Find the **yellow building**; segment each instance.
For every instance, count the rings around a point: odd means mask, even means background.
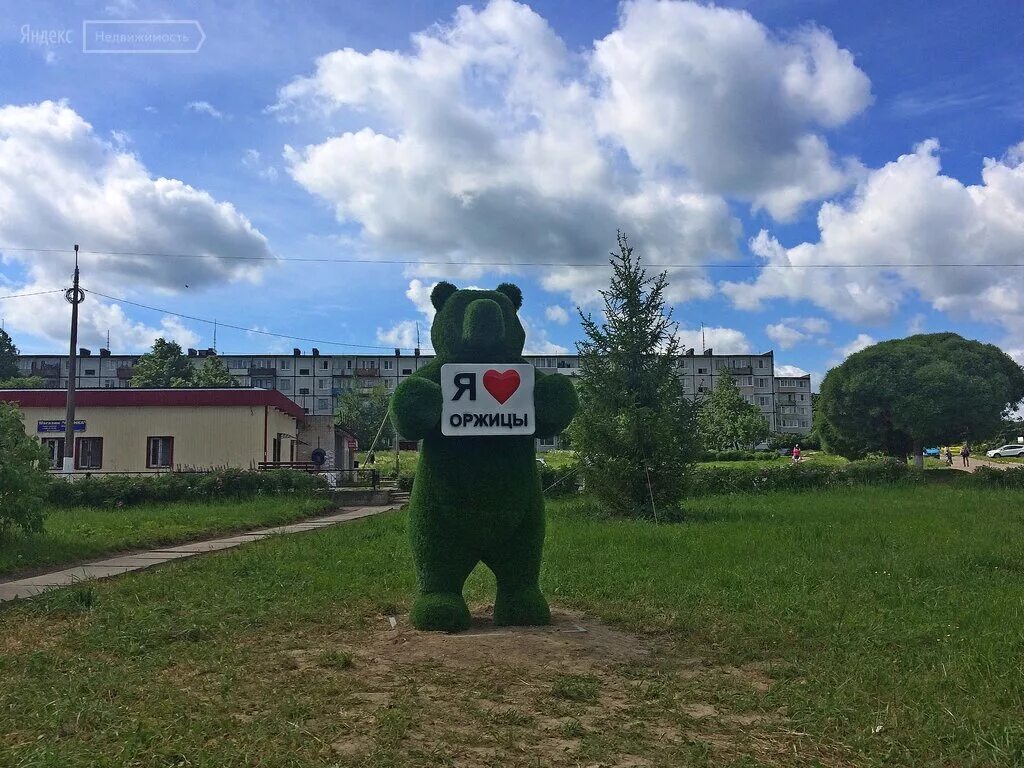
[[[233,389],[102,389],[77,391],[76,399],[74,456],[76,471],[95,473],[152,472],[179,470],[206,470],[219,467],[256,468],[262,463],[294,461],[298,431],[304,418],[303,409],[275,390]],[[53,468],[61,468],[64,449],[66,393],[60,390],[0,390],[0,401],[16,404],[23,413],[26,432],[39,438],[50,451]]]

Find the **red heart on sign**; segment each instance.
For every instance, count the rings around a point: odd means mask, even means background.
[[[483,376],[483,384],[485,388],[500,404],[504,404],[520,386],[520,377],[518,372],[514,370],[509,370],[502,372],[492,369],[485,372]]]

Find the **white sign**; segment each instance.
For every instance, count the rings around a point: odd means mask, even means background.
[[[443,398],[441,434],[451,437],[462,437],[500,435],[533,435],[535,430],[534,387],[534,367],[529,364],[468,364],[454,363],[441,366],[441,386]]]

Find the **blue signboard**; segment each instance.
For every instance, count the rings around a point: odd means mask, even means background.
[[[37,423],[37,433],[65,433],[66,429],[66,424],[65,420],[39,420]],[[74,423],[74,432],[86,432],[86,420],[76,420]]]

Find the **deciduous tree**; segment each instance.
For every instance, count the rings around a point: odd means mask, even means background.
[[[18,358],[19,351],[9,334],[0,328],[0,380],[12,379],[19,376]]]
[[[175,342],[159,338],[154,343],[152,350],[142,355],[134,366],[131,381],[132,387],[162,388],[183,387],[191,386],[195,372],[190,361],[184,354],[181,347]]]
[[[335,414],[336,423],[355,436],[363,450],[368,450],[388,413],[390,394],[384,384],[380,384],[367,392],[351,389],[345,391],[338,399],[338,404]],[[390,444],[390,436],[386,427],[383,436]]]
[[[200,388],[221,388],[238,386],[237,380],[231,375],[222,360],[216,356],[208,356],[200,366],[195,370],[189,386]]]
[[[12,525],[17,525],[26,531],[33,532],[41,530],[43,522],[43,500],[47,478],[45,467],[48,459],[47,452],[36,438],[26,435],[21,414],[18,408],[11,404],[0,402],[0,536],[6,534]]]
[[[750,448],[768,436],[769,426],[758,407],[744,399],[732,376],[720,375],[712,392],[701,399],[698,406],[698,430],[703,447],[713,450]]]
[[[975,440],[997,433],[1004,415],[1024,398],[1024,369],[996,346],[967,340],[954,333],[923,334],[876,344],[852,355],[831,371],[823,379],[818,411],[837,438],[845,443],[903,458],[913,451],[919,465],[923,464],[922,450],[925,445]]]

